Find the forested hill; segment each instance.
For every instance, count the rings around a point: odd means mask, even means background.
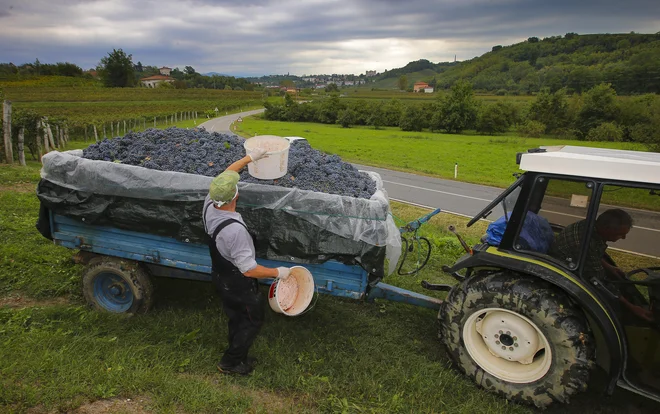
[[[582,92],[602,82],[611,83],[619,95],[647,93],[660,93],[660,32],[655,34],[604,34],[582,35],[568,33],[564,36],[554,36],[541,39],[532,36],[526,41],[508,46],[494,45],[491,52],[467,61],[435,64],[425,60],[411,62],[403,68],[393,69],[378,76],[380,80],[406,75],[410,84],[416,81],[425,81],[441,89],[449,88],[459,79],[466,79],[473,83],[475,90],[499,93],[514,93],[527,94],[547,87],[554,91],[566,86],[572,92]]]

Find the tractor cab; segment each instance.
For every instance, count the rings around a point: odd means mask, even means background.
[[[517,284],[540,283],[542,288],[552,290],[554,296],[567,298],[557,309],[546,309],[558,314],[555,324],[562,323],[561,312],[576,317],[572,327],[566,322],[566,332],[578,327],[569,337],[580,342],[574,352],[576,372],[583,372],[582,381],[593,375],[596,364],[607,373],[609,393],[617,385],[660,402],[660,154],[584,147],[561,146],[535,149],[518,155],[517,161],[524,173],[518,174],[516,182],[470,221],[468,227],[484,217],[493,220],[479,245],[447,271],[453,274],[464,273],[464,289],[472,283],[471,279]],[[511,304],[503,306],[506,310],[484,312],[473,318],[472,326],[465,325],[462,332],[466,353],[472,360],[466,371],[474,365],[506,386],[513,386],[517,394],[524,387],[522,395],[526,401],[545,407],[542,389],[564,344],[555,342],[563,331],[553,332],[542,327],[544,320],[535,321],[531,312]],[[530,332],[530,326],[536,330],[538,348],[519,358],[515,332]],[[561,390],[559,400],[568,401],[568,396],[584,390],[585,385],[576,384]],[[528,375],[539,366],[546,367],[543,375]],[[453,300],[450,292],[445,314],[455,315],[447,310]],[[549,306],[541,300],[535,306]],[[484,329],[486,324],[493,324],[494,328]],[[548,395],[557,395],[554,388]]]

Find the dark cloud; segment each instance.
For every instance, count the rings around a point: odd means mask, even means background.
[[[321,0],[310,1],[290,0],[150,0],[135,2],[128,0],[97,1],[77,0],[16,0],[9,14],[10,2],[0,0],[0,39],[0,60],[20,63],[38,58],[43,61],[72,61],[84,67],[94,66],[111,48],[121,48],[145,65],[192,66],[198,70],[240,74],[298,73],[361,73],[368,69],[382,70],[404,65],[409,61],[424,58],[437,62],[452,59],[455,54],[460,60],[472,58],[490,50],[493,45],[519,42],[531,36],[544,37],[572,33],[656,32],[660,16],[660,2],[656,0],[580,0],[533,1],[527,0],[349,0],[343,1]]]

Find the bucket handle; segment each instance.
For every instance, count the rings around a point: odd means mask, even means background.
[[[314,284],[315,288],[315,299],[313,299],[313,303],[308,306],[304,311],[297,315],[295,316],[301,316],[305,314],[311,310],[316,304],[320,295],[318,285]]]

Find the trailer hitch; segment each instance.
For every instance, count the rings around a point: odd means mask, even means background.
[[[450,291],[453,287],[452,285],[442,284],[434,284],[427,281],[421,281],[421,285],[424,289],[438,291]]]

